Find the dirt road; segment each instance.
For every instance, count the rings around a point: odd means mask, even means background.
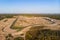
[[[4,34],[5,33],[5,34],[12,34],[13,37],[17,37],[17,36],[25,37],[26,32],[29,31],[31,27],[31,28],[37,24],[37,25],[42,25],[42,26],[45,26],[43,29],[53,29],[53,30],[60,30],[60,20],[55,20],[55,19],[52,19],[47,17],[47,18],[46,17],[44,18],[44,17],[32,17],[33,18],[23,17],[21,18],[21,17],[17,17],[17,18],[8,18],[0,21],[0,31],[1,33],[0,34]],[[20,31],[17,32],[17,30],[14,30],[10,28],[15,22],[19,27],[21,25],[25,26],[25,28]],[[18,22],[16,23],[16,21]],[[18,20],[17,20],[18,19]],[[23,23],[22,23],[23,22]],[[18,24],[17,23],[18,23]],[[26,26],[27,25],[27,26]]]
[[[12,19],[8,19],[7,23],[8,23],[6,26],[3,30],[5,33],[13,33],[17,30],[14,30],[10,28],[11,26],[12,24],[13,26],[14,21],[15,23],[16,18],[10,18]]]

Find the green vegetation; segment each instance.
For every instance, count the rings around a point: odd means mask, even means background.
[[[45,15],[41,15],[45,17],[50,17],[51,18],[60,20],[60,14],[52,14],[54,15],[50,14],[52,15],[47,14]]]
[[[0,16],[0,20],[4,19],[5,17],[4,16]]]
[[[11,18],[16,15],[8,14],[0,14],[0,20],[4,19],[5,18]]]
[[[12,26],[11,29],[16,29],[18,31],[22,30],[22,29],[26,27],[18,26],[20,27],[16,26]]]
[[[20,27],[16,26],[10,27],[13,29],[21,29],[25,27],[19,26]]]
[[[21,37],[17,37],[15,38],[13,39],[15,40],[25,40]]]
[[[46,26],[37,26],[33,27],[27,32],[25,37],[27,38],[24,40],[59,40],[60,36],[60,30],[52,30],[48,29],[44,29],[42,28]]]
[[[34,16],[32,17],[36,16],[34,17],[41,17],[39,16],[44,17],[48,17],[56,19],[59,19],[60,21],[60,14],[21,14],[19,15],[31,17]]]
[[[55,19],[59,19],[60,21],[60,14],[21,14],[24,16],[30,16],[41,17],[39,16],[44,17],[49,17]]]
[[[12,18],[14,16],[12,15],[7,15],[4,17],[8,18]]]
[[[0,14],[0,17],[3,18],[11,18],[15,15],[5,14]]]
[[[0,17],[0,19],[7,18],[12,18],[14,16],[18,16],[19,15],[31,17],[33,16],[38,17],[43,16],[41,17],[45,16],[43,17],[48,17],[56,19],[59,19],[60,21],[60,14],[0,14],[0,16],[3,16],[2,18]]]
[[[58,30],[53,30],[46,29],[42,30],[36,30],[28,31],[26,35],[26,40],[59,40],[60,38],[60,31]]]

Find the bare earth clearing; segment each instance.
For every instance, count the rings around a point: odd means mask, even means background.
[[[24,39],[25,40],[25,35],[27,31],[29,31],[31,27],[32,28],[33,26],[40,25],[40,26],[45,26],[45,27],[43,27],[43,29],[60,30],[60,20],[52,19],[47,17],[27,17],[27,16],[19,16],[18,17],[16,16],[16,18],[6,18],[0,21],[0,40],[6,40],[5,36],[7,36],[8,34],[11,34],[14,38],[12,39],[13,40],[15,37],[19,37],[20,36],[20,37],[23,37]],[[17,30],[13,29],[10,28],[10,27],[26,27],[21,30],[22,30],[17,32]],[[14,24],[14,25],[13,24]],[[13,25],[13,26],[12,25]]]

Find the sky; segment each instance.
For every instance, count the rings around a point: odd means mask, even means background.
[[[60,6],[59,8],[60,4],[60,0],[0,0],[0,13],[60,13]]]

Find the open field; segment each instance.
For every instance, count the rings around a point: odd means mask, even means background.
[[[59,40],[60,36],[60,14],[0,14],[0,39],[3,40],[45,40],[43,39],[47,40]],[[42,32],[41,35],[40,37],[40,33],[38,32]],[[39,38],[38,36],[39,34]],[[46,33],[45,34],[45,32],[46,32]],[[57,34],[56,35],[56,33],[57,33]],[[42,34],[43,34],[43,35],[42,36]],[[51,36],[51,34],[52,34],[52,35]],[[58,36],[58,37],[57,38],[57,36]],[[48,38],[45,38],[46,37]],[[52,36],[52,39],[51,38]],[[55,39],[53,39],[53,38],[54,38]]]

